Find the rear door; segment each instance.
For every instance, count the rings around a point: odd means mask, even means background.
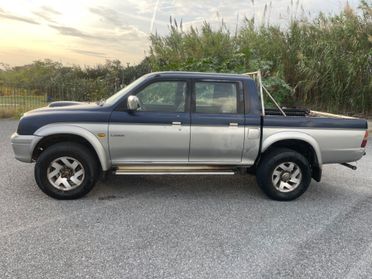
[[[244,140],[244,111],[243,88],[241,82],[233,80],[201,80],[193,80],[192,93],[191,132],[189,162],[222,163],[240,163],[242,160],[242,155]]]

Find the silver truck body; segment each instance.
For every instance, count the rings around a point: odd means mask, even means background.
[[[227,75],[173,72],[175,73],[154,73],[146,76],[135,84],[120,92],[105,104],[101,105],[96,104],[46,108],[27,113],[21,120],[18,132],[12,135],[11,141],[16,159],[29,163],[35,160],[41,143],[49,137],[71,135],[82,138],[92,146],[99,160],[103,172],[124,165],[224,165],[252,167],[262,154],[276,143],[289,141],[305,143],[313,149],[316,166],[321,169],[323,164],[353,162],[359,160],[365,153],[365,148],[361,146],[367,127],[365,120],[353,119],[336,119],[319,117],[273,116],[261,116],[259,98],[249,78],[238,75]],[[152,117],[146,118],[142,112],[137,118],[146,119],[136,122],[136,115],[117,110],[119,104],[144,84],[152,83],[162,79],[180,79],[192,83],[193,79],[220,82],[232,81],[242,86],[241,92],[244,97],[245,110],[218,121],[218,115],[205,119],[197,114],[199,123],[194,123],[194,112],[190,110],[182,113],[174,112],[172,116],[154,113]],[[120,118],[125,114],[125,121]],[[34,125],[34,130],[27,128]]]

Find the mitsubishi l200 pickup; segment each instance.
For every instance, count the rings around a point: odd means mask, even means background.
[[[56,199],[75,199],[86,195],[94,186],[98,178],[108,173],[119,175],[212,175],[255,174],[260,188],[271,198],[277,200],[293,200],[306,192],[312,178],[319,182],[321,178],[323,165],[339,163],[352,167],[349,163],[361,159],[364,154],[368,136],[366,120],[354,118],[340,118],[319,116],[305,110],[265,109],[262,92],[253,79],[245,75],[231,74],[177,72],[157,72],[143,76],[106,100],[98,103],[56,102],[48,106],[25,113],[19,122],[17,132],[12,135],[11,140],[16,159],[27,163],[36,162],[34,174],[37,184],[44,193]]]

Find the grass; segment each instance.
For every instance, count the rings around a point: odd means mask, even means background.
[[[3,118],[18,118],[20,116],[16,109],[14,108],[0,108],[0,119]]]
[[[46,97],[44,96],[36,96],[30,95],[32,96],[20,95],[12,95],[8,96],[0,96],[0,106],[5,105],[26,105],[31,104],[31,105],[35,104],[39,104],[44,105],[48,102],[46,102]]]
[[[42,107],[47,105],[47,102],[45,96],[36,96],[30,95],[32,96],[18,95],[13,95],[9,96],[0,96],[0,118],[19,118],[23,113],[36,108]]]

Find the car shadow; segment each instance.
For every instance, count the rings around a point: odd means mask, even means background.
[[[111,176],[105,181],[100,181],[93,190],[86,198],[104,201],[109,200],[121,199],[136,195],[149,195],[150,197],[179,198],[187,199],[200,198],[238,199],[255,200],[264,200],[272,202],[260,189],[256,182],[255,176],[249,175],[221,176],[176,176],[169,175],[165,176]],[[307,191],[299,198],[293,202],[323,203],[330,200],[347,198],[353,195],[360,195],[351,188],[347,189],[330,183],[324,182],[319,183],[312,181]]]
[[[174,197],[181,196],[185,198],[192,197],[222,196],[226,195],[241,196],[246,196],[246,198],[265,198],[257,184],[254,176],[248,175],[222,176],[190,176],[169,175],[165,176],[111,176],[105,181],[100,181],[89,195],[90,198],[95,198],[99,200],[111,200],[125,197],[131,195],[145,194],[151,192],[151,195],[173,196]]]

